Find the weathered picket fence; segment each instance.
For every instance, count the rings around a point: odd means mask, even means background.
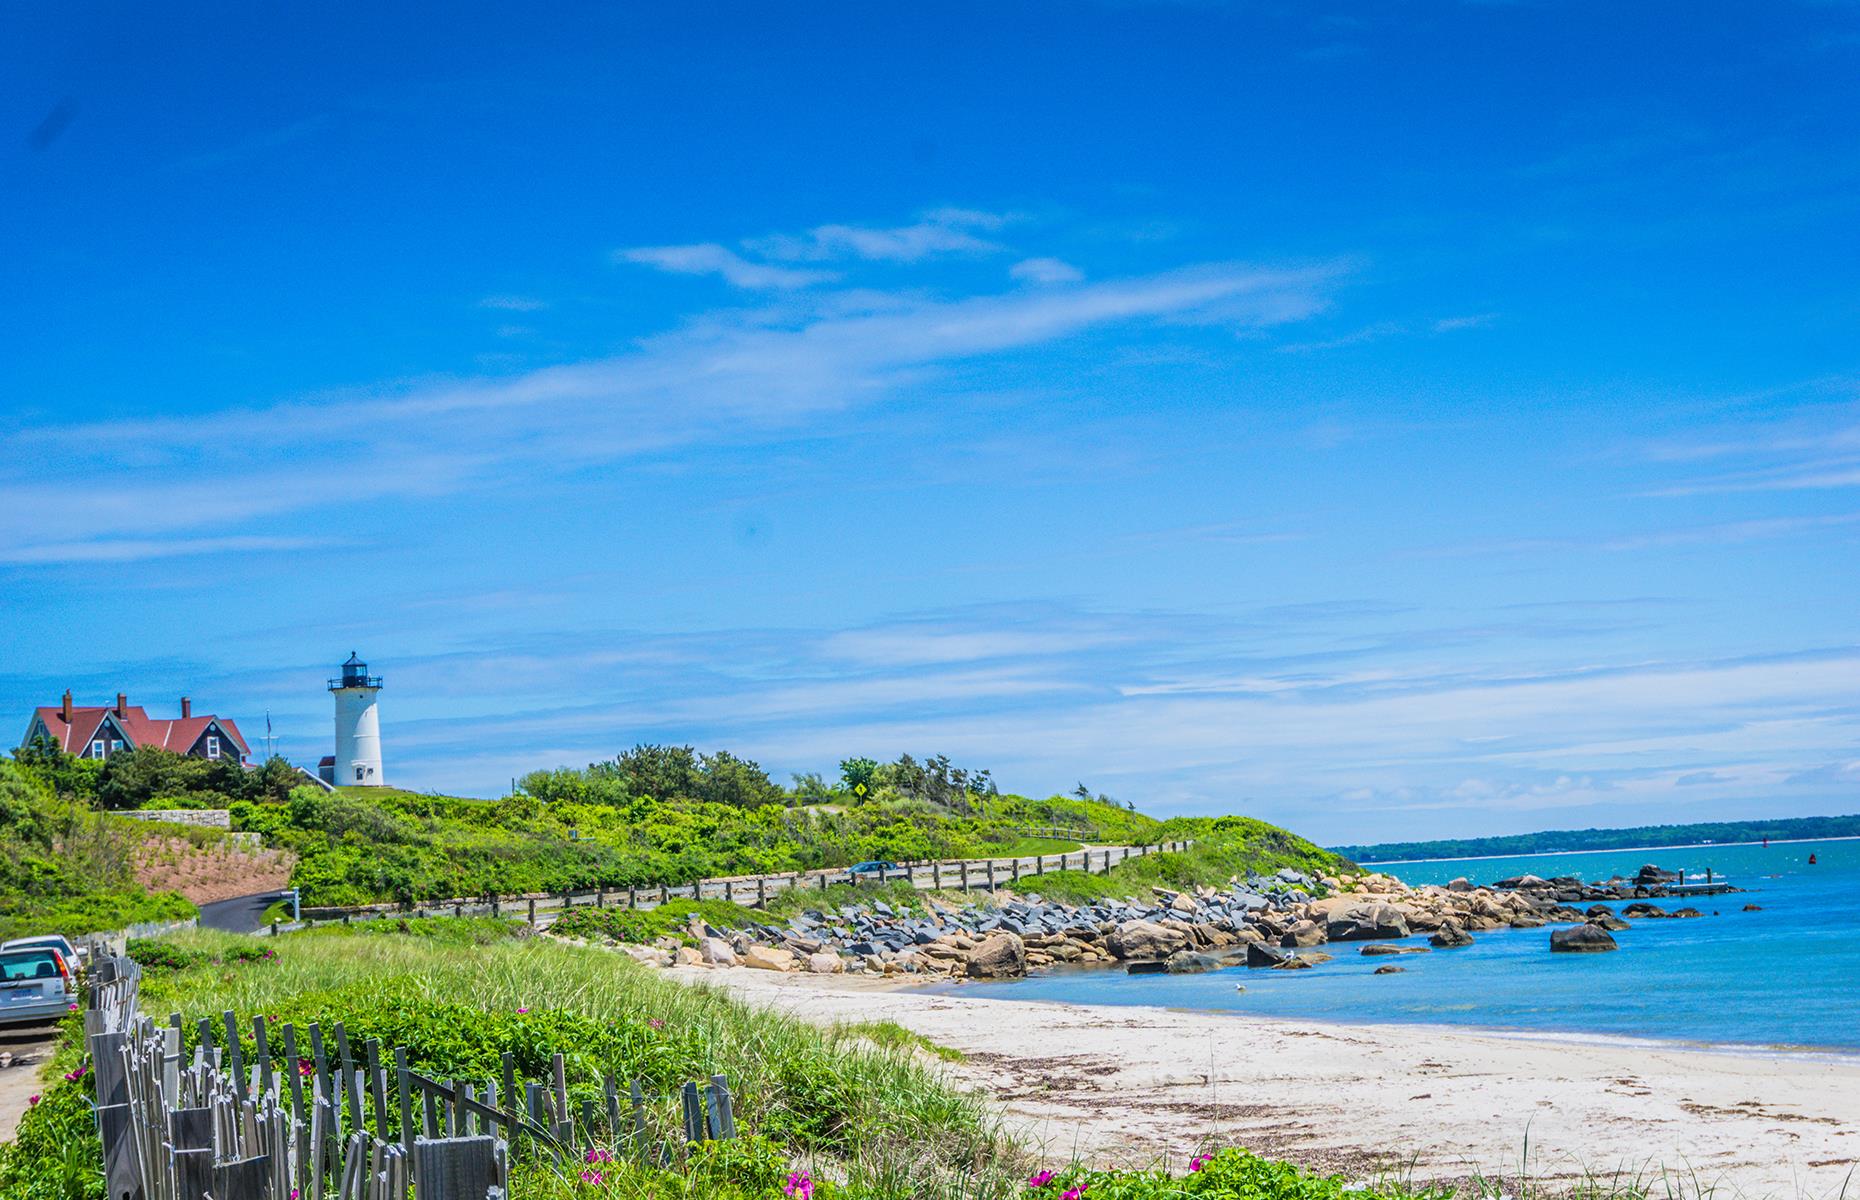
[[[584,1098],[578,1113],[571,1107],[564,1056],[554,1054],[548,1081],[519,1080],[510,1054],[503,1055],[500,1079],[443,1082],[411,1069],[404,1046],[386,1052],[374,1038],[355,1043],[341,1023],[304,1029],[258,1016],[249,1023],[255,1060],[245,1063],[240,1020],[232,1013],[197,1023],[191,1057],[184,1057],[185,1029],[179,1013],[161,1025],[138,1010],[140,968],[130,958],[102,958],[93,965],[85,1023],[97,1093],[108,1200],[405,1200],[411,1189],[417,1200],[504,1200],[512,1155],[535,1155],[573,1171],[616,1151],[664,1164],[673,1148],[655,1137],[641,1085],[605,1078],[600,1103]],[[705,1085],[688,1081],[681,1091],[684,1142],[735,1138],[733,1099],[722,1075]]]
[[[305,907],[302,920],[259,931],[277,933],[314,924],[421,916],[487,916],[526,919],[532,926],[545,927],[572,907],[649,909],[676,899],[720,899],[758,908],[783,891],[825,889],[840,883],[906,883],[919,890],[994,891],[1003,886],[1020,888],[1025,880],[1054,871],[1106,872],[1131,858],[1185,850],[1194,844],[1185,840],[1149,845],[1092,847],[1064,853],[992,859],[922,862],[887,867],[853,876],[844,868],[708,879],[688,884],[589,888],[575,891],[480,898],[461,897],[404,904],[387,903],[341,907]]]

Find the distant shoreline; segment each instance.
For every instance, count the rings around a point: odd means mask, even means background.
[[[1693,850],[1714,847],[1761,846],[1767,844],[1763,839],[1745,841],[1718,841],[1646,846],[1631,846],[1574,850],[1555,850],[1484,855],[1430,857],[1361,861],[1358,866],[1375,867],[1430,863],[1490,861],[1499,859],[1536,858],[1618,853],[1648,853],[1679,850]],[[1843,841],[1860,841],[1860,835],[1841,835],[1826,837],[1771,839],[1766,842],[1770,846]]]

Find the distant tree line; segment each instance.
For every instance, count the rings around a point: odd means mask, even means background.
[[[1638,826],[1625,828],[1546,831],[1504,836],[1338,846],[1331,849],[1355,862],[1443,859],[1620,849],[1642,846],[1819,839],[1860,836],[1860,815],[1850,815]]]

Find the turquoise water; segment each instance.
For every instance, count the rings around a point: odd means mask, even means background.
[[[1701,919],[1639,921],[1617,936],[1619,951],[1600,955],[1551,954],[1547,929],[1483,932],[1471,948],[1394,957],[1361,957],[1351,945],[1329,947],[1336,961],[1299,972],[1234,969],[1194,976],[1131,975],[1109,970],[1056,972],[1017,982],[961,985],[963,995],[1100,1004],[1157,1005],[1355,1023],[1439,1023],[1505,1029],[1763,1046],[1794,1046],[1860,1052],[1860,840],[1732,845],[1382,864],[1376,868],[1412,884],[1443,883],[1462,875],[1481,883],[1528,872],[1547,877],[1577,873],[1587,881],[1632,874],[1646,862],[1701,875],[1707,868],[1749,893],[1659,902],[1668,909],[1688,904],[1708,914]],[[1374,967],[1392,962],[1407,969],[1401,975],[1373,976]],[[1745,903],[1759,904],[1763,911],[1743,913]]]

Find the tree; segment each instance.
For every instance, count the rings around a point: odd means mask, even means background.
[[[891,784],[903,796],[954,812],[966,814],[973,811],[974,797],[998,795],[998,791],[988,770],[973,771],[954,766],[946,755],[938,755],[919,763],[908,754],[902,754],[897,762],[880,769],[880,779]]]
[[[1081,781],[1076,787],[1073,794],[1080,799],[1089,801],[1093,798],[1092,793],[1088,786]]]
[[[818,772],[793,773],[788,795],[796,802],[802,804],[820,803],[833,798],[833,792]]]
[[[659,800],[694,798],[702,794],[703,782],[696,752],[692,746],[667,746],[641,744],[616,757],[613,769],[625,782],[628,793],[633,796],[649,796]]]
[[[700,756],[700,777],[698,797],[704,800],[740,808],[751,808],[783,803],[784,792],[755,761],[737,758],[727,750],[720,751]]]
[[[841,777],[846,790],[862,798],[869,796],[877,787],[879,764],[869,757],[850,757],[840,762]]]

